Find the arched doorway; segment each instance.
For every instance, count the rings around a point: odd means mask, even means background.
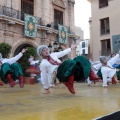
[[[30,56],[31,55],[35,57],[36,57],[36,46],[33,45],[29,43],[24,43],[22,44],[17,47],[16,48],[14,52],[14,56],[15,56],[20,53],[23,48],[27,48],[28,49],[21,58],[17,61],[21,66],[22,67],[23,73],[25,76],[29,76],[30,75],[25,73],[25,72],[28,67],[29,67],[30,63],[29,64],[28,60]]]
[[[31,47],[34,48],[36,47],[32,45],[27,43],[26,43],[19,45],[14,52],[14,56],[18,54],[20,52],[21,52],[22,49],[27,47]]]

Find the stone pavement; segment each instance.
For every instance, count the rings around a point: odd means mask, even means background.
[[[0,120],[91,120],[94,118],[102,116],[116,111],[120,110],[120,84],[114,85],[110,84],[107,88],[103,88],[101,87],[101,83],[96,83],[96,85],[93,85],[89,87],[88,88],[87,83],[75,83],[75,87],[76,93],[75,95],[71,94],[63,84],[61,84],[50,89],[51,90],[51,94],[47,95],[45,94],[41,94],[42,88],[41,84],[30,85],[26,85],[23,89],[18,86],[20,85],[16,85],[14,88],[10,88],[9,85],[4,85],[2,88],[0,85]]]

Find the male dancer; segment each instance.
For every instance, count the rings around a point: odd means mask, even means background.
[[[57,68],[58,68],[61,63],[60,59],[58,59],[66,55],[71,52],[71,50],[75,48],[77,46],[72,44],[70,48],[67,49],[60,52],[51,53],[50,55],[49,50],[47,46],[46,45],[42,45],[37,48],[37,54],[40,56],[42,56],[42,60],[40,66],[41,75],[41,79],[43,84],[43,86],[45,90],[43,93],[43,94],[47,94],[50,93],[49,89],[50,85],[51,87],[53,74],[56,69]],[[69,85],[68,88],[74,95],[75,93],[75,92]]]
[[[71,52],[71,50],[75,48],[77,46],[72,44],[71,47],[63,51],[59,52],[51,53],[50,55],[48,47],[46,45],[42,45],[37,48],[37,52],[40,57],[41,55],[43,59],[42,60],[40,66],[41,76],[41,80],[43,84],[43,86],[45,90],[46,91],[42,93],[48,94],[49,93],[50,93],[49,89],[51,81],[52,81],[53,74],[57,67],[57,77],[60,81],[61,83],[62,81],[71,93],[75,94],[75,91],[73,86],[74,82],[74,80],[77,81],[81,79],[88,78],[88,76],[93,79],[97,79],[94,73],[92,72],[91,71],[90,63],[85,57],[81,56],[79,56],[75,58],[72,60],[67,60],[62,63],[61,62],[58,58],[62,57],[67,54]]]
[[[102,87],[103,86],[105,89],[108,85],[107,86],[107,82],[111,82],[111,81],[115,83],[116,82],[118,81],[115,81],[114,76],[116,73],[116,68],[112,68],[114,67],[112,65],[116,63],[118,60],[120,55],[120,51],[119,49],[119,54],[117,54],[112,58],[109,60],[109,58],[105,56],[101,56],[100,59],[100,60],[102,64],[101,70],[103,81]]]
[[[19,54],[12,58],[6,59],[8,58],[2,58],[2,56],[0,57],[1,67],[0,72],[0,76],[3,82],[7,83],[8,82],[10,86],[10,87],[14,87],[16,83],[15,82],[16,79],[20,80],[19,81],[20,87],[23,88],[24,86],[23,74],[22,69],[20,65],[21,64],[15,63],[23,56],[24,52],[28,49],[22,49],[22,50]]]

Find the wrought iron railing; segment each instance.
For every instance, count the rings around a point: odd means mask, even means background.
[[[56,30],[58,30],[58,23],[54,22],[52,22],[51,25],[52,28]],[[68,33],[70,33],[70,27],[66,26],[64,26],[68,28],[67,29]]]
[[[19,11],[19,10],[14,9],[10,7],[2,6],[0,4],[0,15],[4,15],[10,17],[20,20],[24,21],[24,12]],[[52,28],[56,30],[58,30],[58,24],[56,22],[52,22],[51,25]],[[38,18],[38,25],[41,25],[41,18],[36,17]],[[68,31],[69,34],[70,32],[70,27],[66,26]]]
[[[0,4],[0,15],[4,15],[10,17],[24,21],[24,13],[20,11],[14,9],[10,7],[2,6]],[[41,25],[41,18],[36,17],[38,18],[38,25]]]

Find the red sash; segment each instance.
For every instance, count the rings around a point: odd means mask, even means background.
[[[47,59],[49,62],[50,63],[53,65],[58,65],[62,64],[54,60],[51,56],[48,56],[44,58]]]

